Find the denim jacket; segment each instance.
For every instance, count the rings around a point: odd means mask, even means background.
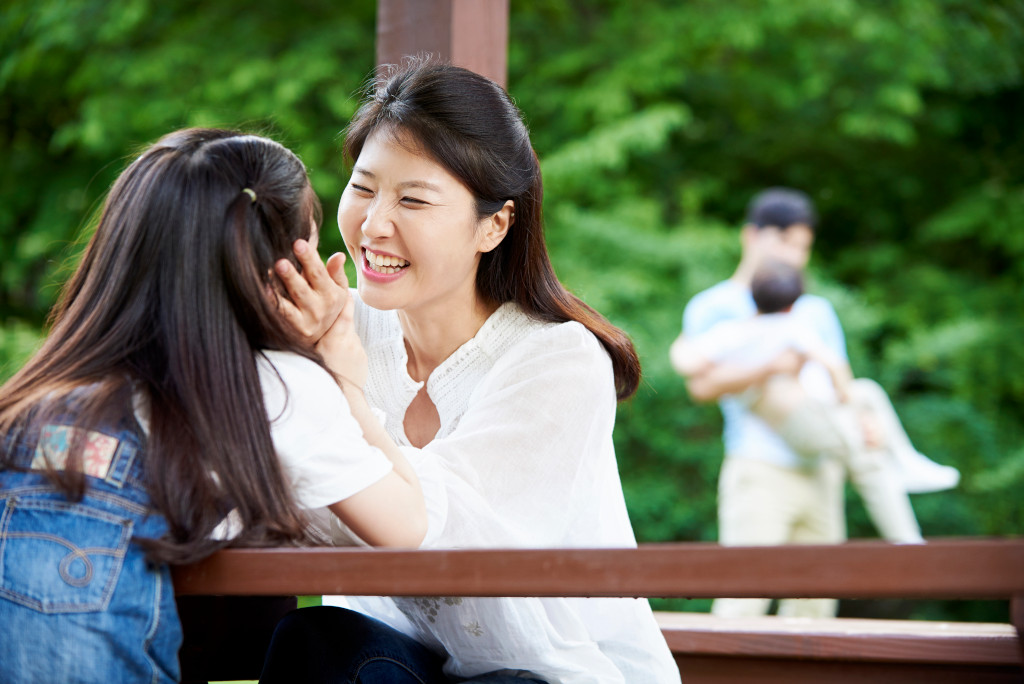
[[[0,683],[13,684],[53,682],[102,684],[178,682],[181,633],[169,567],[149,565],[134,538],[158,538],[166,532],[166,520],[152,509],[144,483],[145,437],[131,413],[116,425],[98,425],[86,431],[82,466],[89,478],[84,499],[72,503],[48,481],[44,471],[45,456],[58,465],[66,458],[76,429],[70,414],[32,426],[16,434],[0,435],[0,446],[20,469],[0,468]]]

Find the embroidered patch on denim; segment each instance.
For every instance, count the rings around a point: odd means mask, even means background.
[[[48,464],[59,471],[65,469],[72,445],[79,429],[70,426],[46,425],[42,430],[31,465],[32,469],[46,469]],[[85,474],[102,479],[106,477],[119,443],[117,439],[104,434],[92,431],[87,431],[84,438],[82,457],[82,469]]]

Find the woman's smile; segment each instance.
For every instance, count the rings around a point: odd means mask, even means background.
[[[409,265],[409,261],[402,258],[384,253],[375,252],[365,247],[362,250],[364,272],[368,277],[379,276],[388,276],[401,274]]]

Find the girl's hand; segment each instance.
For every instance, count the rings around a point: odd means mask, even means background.
[[[275,271],[291,298],[278,297],[279,309],[286,320],[310,346],[316,345],[332,326],[349,300],[347,278],[344,271],[345,255],[337,252],[329,258],[326,268],[321,261],[316,249],[305,240],[297,240],[292,248],[303,269],[301,275],[288,259],[282,259],[275,263]]]

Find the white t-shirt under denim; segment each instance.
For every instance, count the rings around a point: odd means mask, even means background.
[[[327,371],[313,361],[294,353],[265,350],[256,360],[274,446],[299,507],[310,510],[322,508],[352,496],[380,480],[394,468],[383,452],[365,441],[361,427],[351,413],[346,399],[340,388]]]
[[[380,480],[393,469],[392,463],[381,450],[368,444],[339,386],[326,370],[311,360],[291,352],[264,350],[256,355],[257,368],[273,444],[298,507],[307,511],[318,529],[327,529],[334,516],[326,507],[351,496]],[[239,533],[240,520],[233,510],[212,533],[215,538],[233,538]],[[145,432],[149,430],[148,411],[143,395],[135,394],[135,416]]]
[[[387,414],[386,427],[419,474],[428,506],[430,532],[424,546],[443,548],[634,547],[635,541],[622,492],[612,438],[617,403],[610,359],[598,340],[579,323],[550,324],[533,320],[512,303],[501,305],[476,334],[431,374],[426,389],[440,416],[440,428],[434,440],[421,449],[411,447],[402,427],[406,410],[422,385],[408,376],[406,348],[396,312],[377,311],[357,301],[356,325],[369,357],[368,401]],[[449,657],[444,669],[452,676],[468,677],[500,669],[528,671],[552,684],[678,683],[679,673],[646,600],[563,598],[410,598],[348,597],[347,605],[389,623]]]

